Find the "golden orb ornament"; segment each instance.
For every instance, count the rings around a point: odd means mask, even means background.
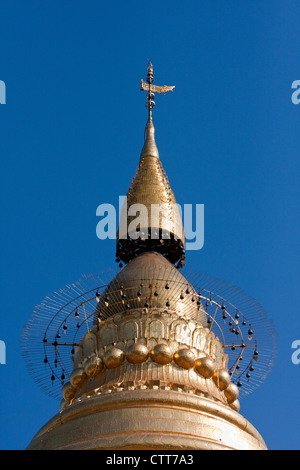
[[[126,353],[126,358],[130,363],[134,364],[138,364],[144,362],[148,359],[149,353],[148,348],[143,344],[139,343],[135,343],[129,347]]]
[[[196,359],[195,364],[195,368],[198,373],[205,378],[208,379],[212,377],[216,369],[216,365],[214,360],[210,357],[206,356],[202,357],[200,357]]]
[[[239,400],[235,400],[234,402],[230,404],[230,408],[237,412],[241,411],[240,410],[240,404]]]
[[[177,365],[185,369],[191,369],[194,365],[196,357],[194,353],[190,349],[184,348],[177,350],[174,356],[174,360]]]
[[[70,381],[72,385],[74,388],[78,388],[82,386],[85,381],[87,377],[83,367],[79,367],[75,369],[74,369],[70,376]]]
[[[151,359],[155,362],[162,365],[165,365],[171,362],[173,358],[173,354],[171,349],[167,344],[161,343],[163,344],[158,344],[151,350],[150,355]]]
[[[110,349],[104,354],[103,361],[106,367],[109,369],[115,368],[120,366],[123,362],[125,358],[125,354],[124,353],[121,349],[114,347]]]
[[[89,358],[84,362],[84,370],[87,376],[90,377],[94,377],[99,373],[101,372],[104,366],[103,362],[101,358],[96,356],[93,356]]]
[[[239,391],[238,388],[235,384],[231,382],[228,386],[224,391],[224,393],[226,397],[229,404],[231,404],[236,401],[239,395]]]
[[[229,373],[224,369],[217,369],[214,373],[212,377],[212,378],[214,382],[218,387],[221,391],[225,390],[228,386],[230,384],[231,380]]]
[[[62,389],[62,394],[64,399],[68,404],[74,398],[76,391],[75,389],[70,382],[66,382],[68,383],[65,383]]]

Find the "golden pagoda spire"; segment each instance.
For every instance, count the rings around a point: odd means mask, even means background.
[[[143,148],[141,152],[141,159],[145,157],[154,157],[159,158],[159,153],[155,140],[155,129],[153,123],[151,114],[149,114],[149,118],[145,129],[145,139]]]
[[[264,450],[266,446],[258,431],[240,414],[239,387],[246,392],[250,376],[255,369],[255,379],[259,384],[265,376],[272,352],[272,326],[265,320],[265,343],[257,365],[258,354],[256,341],[263,338],[262,320],[264,316],[258,304],[236,288],[202,274],[193,277],[193,284],[177,268],[184,259],[184,242],[181,217],[171,206],[177,203],[161,164],[155,142],[152,115],[154,92],[170,91],[163,87],[154,88],[152,64],[148,64],[147,105],[149,112],[145,138],[138,169],[127,195],[128,202],[125,214],[127,225],[125,238],[122,230],[118,232],[117,256],[127,264],[107,283],[103,284],[102,276],[89,275],[46,298],[36,309],[25,330],[23,347],[30,369],[40,386],[53,395],[53,387],[58,388],[62,409],[39,430],[26,449],[33,450],[106,450],[117,451],[160,450],[164,455],[166,450]],[[133,209],[138,204],[145,206],[147,215],[139,218],[139,238],[131,237]],[[158,222],[153,223],[153,205],[158,203],[163,210]],[[49,373],[49,379],[41,368],[42,358]],[[61,333],[66,334],[66,340],[60,341]],[[169,238],[162,237],[169,230]]]
[[[159,157],[159,152],[155,140],[155,131],[152,119],[152,111],[155,105],[155,93],[166,93],[173,90],[175,86],[157,86],[153,85],[154,78],[152,65],[150,61],[148,65],[147,82],[141,80],[141,91],[147,91],[146,107],[148,111],[148,118],[145,131],[145,138],[137,171],[127,194],[126,203],[122,209],[121,220],[125,222],[117,234],[117,245],[116,258],[117,262],[128,262],[135,257],[144,252],[155,251],[161,253],[173,264],[177,263],[177,267],[183,267],[185,258],[183,225],[175,197]],[[129,208],[137,208],[138,204],[143,210],[139,217],[138,229],[132,233],[132,227],[137,219],[136,214]]]
[[[145,134],[145,140],[144,147],[141,154],[141,158],[145,156],[150,156],[159,157],[158,150],[155,141],[154,132],[154,128],[152,120],[152,111],[155,106],[155,93],[161,94],[162,93],[164,94],[168,92],[173,90],[176,86],[159,86],[153,85],[154,80],[153,67],[151,62],[149,61],[148,65],[147,74],[147,83],[141,79],[141,91],[147,91],[147,95],[146,107],[148,110],[148,120],[146,125]]]

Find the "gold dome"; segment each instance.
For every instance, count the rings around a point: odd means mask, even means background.
[[[196,301],[197,293],[194,288],[178,269],[173,266],[166,258],[159,253],[155,252],[146,252],[130,261],[115,277],[108,286],[100,298],[96,311],[94,324],[98,324],[98,314],[104,318],[128,309],[146,307],[171,308],[183,316],[194,319],[206,326],[207,322],[206,315],[201,303]]]

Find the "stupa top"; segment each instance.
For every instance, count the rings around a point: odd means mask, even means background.
[[[116,261],[121,265],[128,262],[142,253],[152,251],[160,253],[179,268],[183,266],[185,261],[184,238],[184,231],[180,212],[172,189],[159,157],[159,153],[155,139],[155,131],[152,118],[152,111],[155,105],[155,93],[166,93],[173,90],[175,86],[159,86],[153,85],[154,78],[152,65],[149,61],[146,82],[141,80],[141,91],[147,91],[146,107],[148,111],[148,118],[145,131],[145,137],[138,168],[129,188],[124,206],[121,213],[121,221],[117,235]]]

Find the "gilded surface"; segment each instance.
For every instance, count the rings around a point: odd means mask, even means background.
[[[93,381],[87,381],[84,385],[80,382],[81,372],[78,380],[81,386],[77,387],[76,399],[83,395],[87,395],[96,390],[116,390],[125,389],[128,384],[133,387],[142,386],[146,388],[152,383],[161,386],[180,387],[194,393],[199,392],[227,404],[226,398],[213,381],[209,381],[199,375],[193,368],[195,360],[201,353],[210,354],[214,364],[214,370],[226,367],[227,355],[223,353],[220,342],[209,329],[180,317],[175,313],[157,309],[135,309],[130,312],[116,315],[100,324],[99,328],[95,327],[82,340],[74,360],[74,370],[81,370],[80,366],[85,368],[86,361],[93,355],[103,358],[106,367],[93,377]],[[159,354],[162,345],[169,347],[171,355],[164,365],[155,357]],[[94,335],[94,341],[91,341],[91,335]]]
[[[74,352],[74,369],[69,382],[64,386],[61,412],[42,428],[29,445],[29,449],[205,449],[266,449],[263,439],[251,424],[237,412],[239,408],[237,387],[232,384],[225,383],[227,359],[220,341],[210,330],[201,311],[202,307],[195,308],[191,302],[185,305],[185,299],[174,300],[178,293],[178,286],[183,286],[188,292],[194,292],[186,280],[164,257],[156,253],[147,253],[135,259],[121,271],[108,287],[110,316],[99,323],[96,316],[93,328],[85,334]],[[166,300],[153,297],[153,304],[147,308],[141,307],[139,299],[133,308],[125,311],[122,303],[113,301],[113,292],[120,294],[120,285],[127,289],[134,288],[142,280],[148,296],[155,291],[150,285],[163,284],[165,296],[173,300],[173,308],[166,309],[158,303]],[[209,359],[207,364],[201,359]],[[167,289],[165,282],[169,278]],[[99,302],[101,309],[105,306]]]
[[[122,208],[121,215],[121,219],[125,222],[120,225],[117,236],[117,242],[122,239],[132,236],[130,232],[139,228],[141,232],[145,231],[145,237],[148,238],[148,230],[152,229],[151,234],[151,238],[159,238],[160,231],[164,231],[169,232],[179,240],[184,242],[184,234],[182,222],[174,194],[171,188],[167,177],[160,160],[154,137],[154,128],[151,120],[147,125],[146,130],[147,135],[142,151],[138,168],[127,194],[127,205]],[[140,207],[136,205],[142,205],[145,210],[140,211]]]
[[[50,420],[37,434],[29,446],[28,450],[51,449],[71,450],[98,449],[157,449],[168,450],[172,449],[185,450],[266,450],[265,444],[259,433],[244,417],[227,407],[202,397],[169,390],[158,390],[154,387],[150,390],[128,390],[120,393],[96,395],[88,399],[75,403]]]
[[[168,301],[169,307],[180,316],[196,321],[204,326],[208,325],[205,311],[197,305],[196,302],[191,302],[190,297],[194,293],[196,296],[196,291],[178,269],[177,269],[167,260],[161,254],[154,252],[148,252],[137,257],[128,263],[117,275],[108,286],[98,305],[98,311],[104,311],[106,316],[114,315],[125,310],[125,304],[120,297],[120,286],[125,285],[127,299],[130,303],[131,308],[140,308],[145,305],[146,301],[149,303],[149,307],[165,308]],[[188,288],[191,293],[182,299],[180,297],[181,292],[185,293]],[[105,296],[109,295],[109,304],[105,305]],[[160,295],[155,297],[156,289]],[[141,297],[137,296],[140,290]],[[97,325],[97,317],[95,321]]]
[[[67,386],[65,400],[70,403],[69,396],[76,401],[81,397],[104,391],[111,392],[125,390],[127,386],[147,388],[153,384],[159,387],[179,388],[190,393],[200,393],[205,396],[229,405],[224,391],[229,383],[224,385],[224,373],[228,381],[227,365],[228,357],[224,352],[222,343],[210,329],[202,306],[191,301],[191,296],[195,292],[184,276],[161,255],[154,253],[146,253],[136,258],[120,271],[107,288],[98,304],[93,329],[85,334],[74,352],[74,370],[70,377],[70,381],[74,389],[72,394]],[[121,300],[126,290],[126,301],[130,298],[131,309],[125,309],[125,301]],[[209,359],[210,363],[198,364],[202,357]],[[101,322],[101,314],[104,310],[107,318]],[[164,307],[168,299],[172,299],[169,308]],[[95,374],[91,377],[90,371],[95,367]],[[91,379],[83,381],[84,374]],[[185,292],[186,297],[179,295],[181,291]],[[147,307],[141,306],[147,299]],[[137,297],[137,288],[142,297]],[[104,301],[109,297],[109,303]],[[234,402],[230,398],[230,405]]]
[[[160,86],[152,85],[151,83],[150,87],[142,78],[141,80],[141,90],[144,91],[149,91],[155,93],[165,93],[171,91],[176,87],[174,86],[165,86],[167,85]]]

